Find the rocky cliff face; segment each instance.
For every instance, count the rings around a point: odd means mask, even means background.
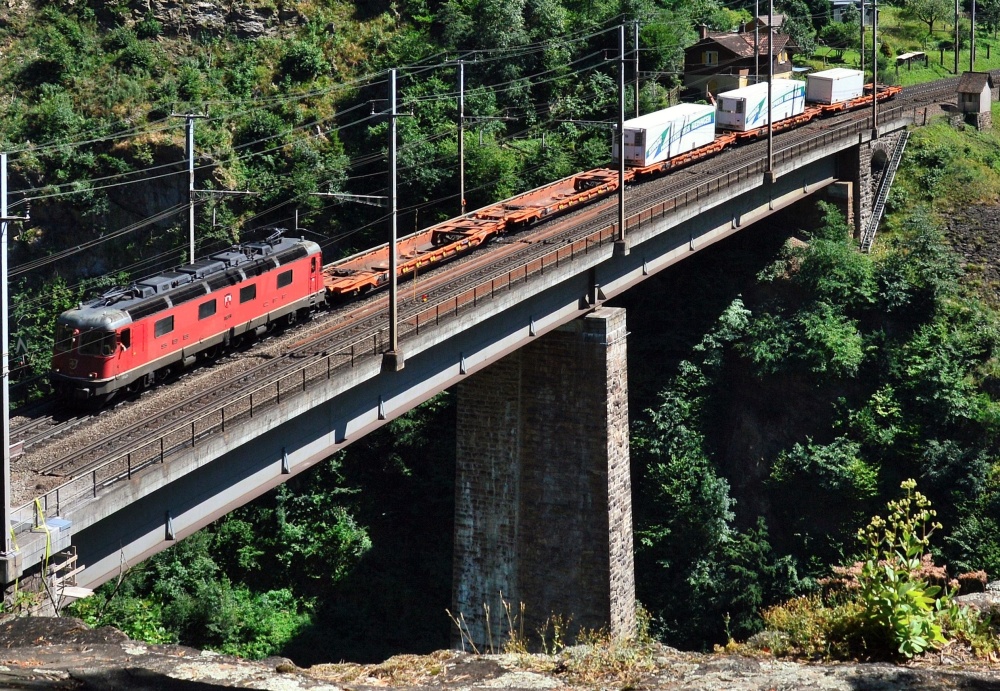
[[[247,39],[279,36],[283,27],[291,27],[304,23],[305,19],[298,11],[281,3],[275,4],[267,2],[253,3],[236,1],[223,3],[206,0],[133,0],[127,5],[132,18],[136,21],[151,17],[160,22],[166,36],[230,36]]]

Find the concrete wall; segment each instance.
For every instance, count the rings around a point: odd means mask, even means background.
[[[453,615],[463,620],[467,635],[479,650],[501,646],[512,626],[537,644],[537,633],[551,614],[571,621],[570,630],[606,628],[616,635],[631,635],[635,626],[635,608],[628,440],[626,330],[624,309],[602,308],[532,342],[459,385]],[[463,643],[456,628],[453,642]]]

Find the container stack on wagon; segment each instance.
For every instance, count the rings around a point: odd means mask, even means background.
[[[768,110],[768,84],[760,83],[721,93],[717,95],[717,128],[727,130],[734,130],[738,132],[750,132],[767,126],[769,109],[772,124],[803,114],[805,109],[805,85],[802,81],[783,79],[773,79],[771,89],[773,102]]]
[[[680,155],[711,143],[715,137],[715,109],[712,105],[694,104],[681,104],[625,121],[624,134],[625,164],[631,166],[646,167]],[[613,161],[618,161],[618,139],[616,136],[612,151]]]
[[[834,68],[807,75],[806,100],[811,103],[833,104],[851,100],[862,96],[864,92],[864,76],[861,71],[844,68]]]

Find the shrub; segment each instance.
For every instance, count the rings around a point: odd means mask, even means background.
[[[289,44],[281,60],[281,67],[283,72],[294,81],[306,81],[320,75],[329,68],[329,64],[326,60],[320,47],[312,43],[304,41],[294,41]]]
[[[161,23],[151,14],[147,14],[144,19],[137,23],[135,28],[137,37],[141,39],[146,39],[155,38],[161,35],[163,28]]]
[[[116,59],[116,63],[124,69],[132,71],[145,71],[150,69],[154,63],[154,55],[152,47],[148,44],[135,39],[121,51]]]
[[[859,601],[850,601],[826,603],[817,595],[799,597],[767,609],[761,614],[768,631],[754,637],[750,643],[777,656],[797,656],[848,659],[856,655],[855,651],[863,648],[861,637],[863,611]]]

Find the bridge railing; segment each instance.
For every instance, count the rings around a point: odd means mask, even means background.
[[[63,515],[70,509],[93,500],[105,489],[120,482],[132,480],[143,469],[166,462],[171,456],[204,443],[207,438],[255,418],[291,397],[331,379],[345,368],[352,368],[363,360],[380,356],[387,345],[385,329],[375,334],[355,340],[332,353],[304,357],[301,366],[251,390],[223,400],[210,410],[179,421],[157,437],[125,452],[108,458],[26,504],[12,511],[11,522],[16,535],[38,526],[44,516]],[[413,307],[418,304],[416,295],[409,301],[401,301],[411,309],[400,322],[400,336],[404,337],[457,317],[498,295],[614,242],[618,235],[614,225],[602,228],[572,242],[557,247],[517,268],[421,309]],[[663,216],[697,203],[751,177],[762,177],[767,162],[757,159],[733,171],[720,174],[694,188],[642,210],[629,217],[626,227],[635,229]],[[830,128],[815,138],[775,151],[775,162],[779,163],[870,129],[870,120],[861,120]],[[882,114],[884,123],[900,117],[904,109],[896,108]]]

